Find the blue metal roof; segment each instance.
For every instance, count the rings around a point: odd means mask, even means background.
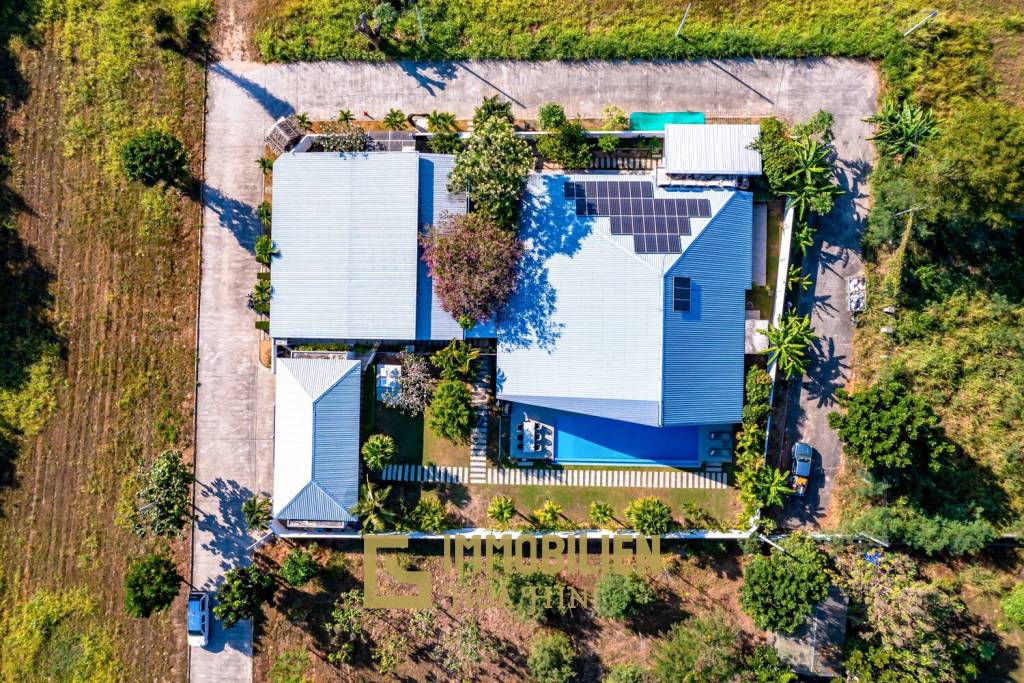
[[[728,423],[740,421],[743,401],[743,379],[745,324],[745,293],[751,281],[752,217],[752,194],[736,191],[668,272],[665,279],[665,312],[663,354],[663,425]],[[676,275],[689,277],[691,285],[691,305],[689,313],[673,311],[673,279]]]

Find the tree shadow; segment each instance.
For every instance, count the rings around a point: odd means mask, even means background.
[[[835,391],[846,384],[847,380],[846,374],[849,370],[849,365],[846,361],[846,356],[836,355],[834,338],[830,337],[826,340],[818,339],[813,344],[816,357],[809,366],[803,382],[803,388],[807,390],[809,399],[816,401],[819,408],[831,407],[835,405]]]
[[[517,272],[516,288],[509,302],[498,316],[497,335],[502,346],[508,349],[524,349],[533,346],[552,351],[565,324],[553,320],[557,308],[557,292],[549,282],[547,261],[556,256],[572,257],[578,253],[585,238],[592,233],[594,219],[576,215],[575,203],[570,204],[565,198],[563,188],[566,178],[562,175],[548,175],[532,180],[523,204],[519,236],[525,241],[527,248]],[[499,390],[504,377],[498,376]]]
[[[415,80],[420,88],[424,89],[429,96],[433,97],[437,95],[437,91],[444,90],[450,81],[456,77],[456,65],[451,62],[398,61],[396,63],[402,71]]]
[[[240,200],[229,197],[218,189],[205,184],[203,193],[204,204],[208,207],[217,215],[220,225],[230,231],[235,237],[240,245],[250,252],[254,253],[256,239],[262,234],[262,228],[254,208]]]
[[[204,504],[215,498],[218,511],[218,516],[208,512],[202,513],[197,510],[196,528],[212,535],[214,541],[201,543],[203,549],[221,558],[220,567],[225,570],[238,566],[250,556],[248,549],[254,540],[250,535],[242,513],[242,504],[253,495],[252,491],[233,480],[218,478],[209,484],[197,482],[197,503]]]

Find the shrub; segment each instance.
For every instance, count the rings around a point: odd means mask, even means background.
[[[291,585],[300,586],[304,585],[317,576],[320,568],[314,556],[308,551],[298,548],[294,548],[289,553],[281,565],[280,576]]]
[[[431,357],[431,362],[439,371],[443,380],[470,380],[473,372],[473,365],[480,355],[480,349],[472,346],[458,339],[453,339],[445,348],[438,351]]]
[[[317,139],[316,144],[319,149],[325,152],[362,152],[368,150],[372,141],[369,135],[360,127],[352,123],[341,123],[324,128],[326,132]]]
[[[389,407],[398,409],[412,415],[422,414],[429,403],[435,389],[436,382],[431,375],[428,364],[425,358],[403,350],[399,355],[399,359],[402,369],[401,375],[398,380],[399,388],[397,392],[385,393],[382,398],[382,402]]]
[[[147,484],[139,494],[141,506],[140,517],[151,533],[161,536],[177,536],[192,518],[191,507],[191,488],[194,478],[190,469],[182,460],[180,452],[168,450],[162,453],[155,460],[148,473]],[[144,532],[144,528],[140,527],[137,531]]]
[[[557,130],[567,124],[567,118],[563,107],[559,104],[555,102],[548,102],[541,106],[538,111],[538,123],[541,130],[550,131]]]
[[[706,617],[692,617],[685,621],[673,625],[668,635],[655,652],[653,673],[660,683],[676,683],[683,681],[694,683],[717,683],[730,680],[738,671],[740,659],[740,631],[729,624],[722,613],[715,613]]]
[[[439,533],[450,527],[446,507],[437,497],[429,496],[420,499],[410,515],[416,523],[419,531],[430,533]]]
[[[493,498],[490,502],[487,509],[487,516],[494,521],[503,526],[507,526],[510,522],[516,511],[515,506],[511,498],[499,495]]]
[[[269,528],[269,524],[271,520],[271,503],[269,499],[258,495],[254,495],[244,501],[242,507],[243,517],[246,523],[247,527],[250,531],[265,531]]]
[[[744,572],[744,582],[740,592],[740,600],[743,610],[752,617],[758,628],[785,634],[791,633],[803,623],[811,613],[814,605],[826,597],[829,581],[826,571],[827,556],[816,549],[813,539],[798,533],[787,537],[779,542],[785,553],[773,548],[770,557],[756,556],[746,566]]]
[[[633,664],[621,664],[610,667],[602,679],[602,683],[650,683],[650,678],[646,671],[637,665]]]
[[[448,190],[457,193],[464,192],[468,193],[473,211],[483,214],[499,225],[511,229],[515,227],[519,209],[520,197],[528,175],[534,164],[534,158],[527,143],[516,136],[511,124],[502,116],[491,116],[477,126],[463,149],[458,155],[455,167],[449,177]]]
[[[183,143],[166,131],[151,129],[137,134],[127,140],[121,148],[120,153],[123,168],[126,175],[130,180],[141,182],[149,186],[162,182],[168,185],[178,185],[188,178],[188,159]]]
[[[559,598],[563,585],[556,576],[537,571],[529,574],[513,573],[506,575],[502,578],[503,590],[514,612],[524,619],[540,622],[565,613],[566,607],[560,604]]]
[[[186,0],[179,6],[179,17],[181,25],[181,32],[187,44],[194,47],[201,47],[206,45],[208,38],[208,28],[215,18],[215,11],[211,0]]]
[[[154,554],[150,554],[130,566],[125,577],[125,609],[128,614],[137,618],[149,617],[152,613],[167,610],[179,592],[182,579],[174,564],[169,558]]]
[[[625,518],[635,532],[646,535],[659,535],[667,533],[676,526],[672,516],[671,508],[660,499],[652,496],[638,498],[631,502],[624,512]]]
[[[397,448],[394,440],[391,436],[384,434],[375,434],[368,437],[361,450],[364,461],[368,469],[376,471],[381,470],[393,460],[397,453]]]
[[[443,309],[456,317],[466,316],[474,324],[490,319],[515,291],[517,266],[524,250],[523,244],[512,231],[505,230],[484,215],[470,214],[446,217],[430,229],[423,239],[423,260],[427,265]]]
[[[763,369],[755,365],[748,370],[745,380],[745,394],[746,404],[767,407],[769,402],[772,386],[772,380],[770,375]],[[759,423],[759,419],[755,421]]]
[[[446,131],[436,133],[429,138],[427,144],[431,152],[438,154],[458,154],[463,148],[463,144],[459,133],[455,131]]]
[[[1013,588],[1000,602],[1002,608],[1008,619],[1015,624],[1024,628],[1024,583],[1018,583]]]
[[[567,683],[575,676],[575,652],[569,639],[563,633],[554,633],[549,635],[538,637],[534,642],[528,661],[528,665],[532,679],[537,683]]]
[[[756,683],[792,683],[797,681],[797,677],[781,659],[775,649],[769,645],[758,645],[747,660],[747,666]]]
[[[603,109],[602,116],[605,120],[604,129],[610,131],[629,130],[629,119],[626,113],[620,108],[613,105],[608,105]]]
[[[225,628],[231,628],[239,621],[256,617],[262,606],[273,594],[274,582],[272,577],[254,565],[231,569],[225,573],[224,580],[217,592],[213,612]]]
[[[977,511],[959,511],[952,507],[948,511],[952,513],[958,513],[959,517],[951,517],[944,514],[928,514],[912,505],[899,501],[892,506],[871,508],[859,515],[849,526],[850,530],[861,532],[918,550],[928,555],[945,552],[954,555],[972,555],[996,538],[998,534],[992,523],[977,515]]]
[[[382,34],[386,34],[390,32],[399,19],[399,12],[389,0],[385,0],[377,3],[373,9],[372,16],[377,23]]]
[[[762,171],[769,184],[770,188],[774,194],[779,194],[787,188],[787,179],[797,168],[796,152],[787,125],[777,118],[771,116],[761,120],[759,136],[750,147],[760,153],[762,158]]]
[[[614,136],[607,135],[601,136],[597,139],[597,146],[602,152],[611,153],[615,151],[619,144],[619,139]]]
[[[614,524],[614,514],[611,506],[602,502],[594,501],[590,503],[589,512],[589,519],[599,528],[606,528]]]
[[[431,410],[430,425],[437,435],[455,443],[462,443],[467,440],[470,432],[472,415],[471,404],[471,395],[464,382],[453,380],[446,380],[439,384],[430,405]]]
[[[533,511],[532,514],[535,520],[535,528],[543,530],[557,530],[566,527],[567,520],[563,520],[563,507],[559,504],[548,499],[544,501],[541,507]]]
[[[593,154],[583,127],[579,122],[575,121],[566,124],[549,133],[538,138],[536,144],[538,152],[545,158],[562,166],[567,169],[585,169],[590,167]]]
[[[643,579],[634,575],[626,576],[616,573],[606,573],[599,580],[596,587],[596,614],[602,618],[617,620],[623,620],[633,617],[641,607],[654,603],[655,597],[654,592]]]

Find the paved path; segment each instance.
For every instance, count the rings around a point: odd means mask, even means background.
[[[488,398],[492,393],[492,367],[493,361],[491,356],[484,356],[478,360],[472,387],[472,403],[474,408],[475,422],[470,437],[470,455],[471,483],[482,483],[486,482],[488,426]]]
[[[774,113],[791,118],[806,118],[822,106],[835,113],[839,156],[853,163],[867,158],[863,141],[869,129],[859,120],[873,109],[878,82],[869,63],[824,59],[797,62],[777,60],[712,60],[689,63],[396,63],[381,65],[338,63],[275,65],[233,61],[211,64],[209,73],[199,354],[199,382],[196,469],[200,517],[194,535],[193,583],[212,587],[227,568],[248,561],[245,550],[249,542],[238,507],[252,491],[268,491],[271,485],[273,377],[257,364],[257,334],[244,302],[257,270],[250,251],[259,229],[254,210],[261,197],[261,177],[254,160],[261,155],[265,131],[279,115],[306,111],[313,119],[332,118],[342,108],[380,118],[392,106],[409,113],[447,110],[467,118],[482,97],[497,94],[512,101],[517,116],[533,116],[544,101],[559,100],[570,115],[597,117],[609,103],[628,111],[699,110],[713,117],[755,117]],[[251,680],[251,629],[245,623],[227,632],[215,625],[211,647],[191,653],[191,678],[197,681]],[[829,232],[828,268],[847,268],[856,263],[853,233],[839,231],[835,242]],[[848,329],[836,328],[836,355],[848,355]],[[825,294],[830,283],[820,280],[814,292]]]
[[[691,488],[720,489],[727,487],[727,473],[720,471],[611,470],[572,469],[568,470],[525,468],[488,468],[482,478],[478,478],[468,467],[401,465],[388,465],[382,472],[382,479],[386,481],[411,481],[433,483],[461,483],[507,485],[530,485],[586,487],[615,487],[687,489]]]
[[[842,468],[842,447],[835,432],[828,425],[828,414],[836,410],[834,392],[849,381],[853,364],[853,324],[847,309],[846,278],[864,273],[860,242],[870,204],[867,181],[874,150],[870,142],[871,128],[861,120],[873,113],[878,93],[877,79],[873,78],[861,85],[860,116],[836,121],[836,144],[838,183],[846,192],[836,200],[832,213],[816,221],[817,237],[802,270],[813,278],[813,286],[801,295],[797,305],[799,314],[810,314],[812,327],[821,340],[816,344],[814,358],[803,381],[791,383],[788,394],[783,459],[788,469],[788,454],[793,443],[803,441],[811,445],[815,452],[814,468],[809,488],[803,500],[791,496],[784,511],[786,526],[820,527],[829,513],[835,480]]]

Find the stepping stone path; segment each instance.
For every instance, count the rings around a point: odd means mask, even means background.
[[[391,464],[385,467],[382,474],[382,479],[386,481],[407,481],[431,483],[446,483],[463,484],[469,481],[470,469],[465,467],[431,466]]]
[[[483,356],[478,360],[476,374],[472,383],[472,401],[475,423],[470,434],[470,483],[484,484],[487,480],[487,458],[486,454],[488,430],[487,403],[492,387],[492,377],[491,368],[493,361],[490,356]]]

